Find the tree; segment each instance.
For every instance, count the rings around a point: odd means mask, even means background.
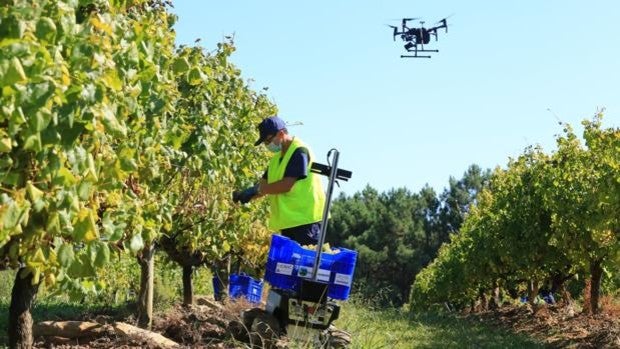
[[[262,269],[266,256],[269,233],[262,223],[266,216],[266,203],[253,203],[247,207],[232,205],[231,198],[233,190],[257,180],[267,161],[267,155],[253,145],[256,134],[256,126],[262,118],[276,113],[276,108],[264,95],[251,90],[241,77],[240,71],[227,60],[235,50],[231,42],[219,43],[214,54],[206,54],[201,47],[182,47],[177,52],[176,65],[183,66],[185,73],[178,76],[177,85],[180,96],[176,106],[176,117],[172,127],[178,130],[176,137],[177,147],[184,155],[174,166],[176,173],[170,175],[172,179],[166,189],[175,203],[171,225],[159,242],[171,259],[180,264],[184,271],[184,302],[191,303],[193,299],[191,277],[193,269],[207,263],[227,284],[227,276],[230,272],[230,263],[243,261],[257,269]]]
[[[559,234],[557,244],[566,251],[574,264],[585,269],[590,278],[590,304],[586,307],[586,311],[596,313],[600,311],[599,304],[600,285],[604,266],[616,257],[618,249],[618,237],[619,225],[616,208],[617,208],[618,173],[617,169],[618,159],[617,145],[619,134],[618,129],[609,129],[605,130],[601,128],[602,114],[598,114],[593,121],[584,121],[584,136],[587,148],[584,148],[570,126],[565,124],[564,135],[557,138],[558,150],[554,157],[554,163],[557,164],[549,174],[547,198],[547,202],[556,212],[553,218],[553,223]]]
[[[139,27],[129,13],[147,2],[135,0],[131,5],[119,4],[108,7],[94,2],[13,0],[0,8],[0,84],[2,88],[0,122],[0,177],[2,181],[0,200],[0,267],[19,269],[14,287],[10,310],[9,339],[10,347],[30,347],[32,343],[30,310],[40,282],[57,286],[73,295],[94,290],[103,286],[96,282],[97,271],[109,261],[111,252],[135,247],[135,235],[125,229],[137,206],[135,192],[128,190],[133,156],[117,145],[117,140],[132,135],[130,130],[144,123],[135,110],[141,83],[147,83],[151,77],[137,74]]]
[[[450,235],[458,232],[471,206],[475,204],[477,195],[488,180],[490,176],[490,170],[483,171],[479,166],[474,164],[469,167],[460,180],[450,177],[449,182],[449,186],[445,189],[440,198],[442,204],[439,210],[438,221],[440,232],[440,240],[442,243],[450,240]]]
[[[459,233],[448,245],[441,249],[437,258],[417,276],[412,289],[410,300],[415,306],[426,306],[435,302],[455,302],[464,304],[479,297],[485,298],[487,290],[501,286],[514,291],[515,285],[527,283],[531,303],[544,282],[551,283],[553,289],[561,289],[564,282],[577,273],[589,273],[588,306],[595,314],[599,309],[598,300],[603,267],[617,268],[618,244],[618,147],[618,129],[601,129],[601,114],[592,121],[585,121],[584,137],[587,148],[583,146],[569,126],[565,125],[564,136],[558,136],[558,150],[549,156],[536,147],[529,147],[518,159],[510,160],[506,169],[497,168],[492,174],[488,187],[479,193],[464,222]]]

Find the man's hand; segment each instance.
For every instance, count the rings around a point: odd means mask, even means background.
[[[233,192],[233,202],[237,203],[238,202],[242,202],[240,203],[245,204],[247,203],[254,197],[258,194],[258,185],[256,185],[245,189],[241,191],[237,191]]]

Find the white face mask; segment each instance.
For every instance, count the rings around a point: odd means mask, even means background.
[[[266,146],[268,150],[274,153],[280,152],[282,148],[281,144],[275,144],[274,141],[276,140],[274,140]]]

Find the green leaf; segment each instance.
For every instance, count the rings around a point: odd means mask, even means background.
[[[96,272],[91,263],[89,256],[86,254],[79,254],[74,260],[68,268],[67,273],[70,277],[75,278],[80,278],[91,277],[96,276]]]
[[[18,206],[16,202],[13,201],[8,204],[0,208],[0,214],[2,218],[1,223],[2,221],[2,229],[14,229],[19,223],[23,214],[23,209]]]
[[[43,195],[44,193],[35,186],[33,185],[32,181],[27,181],[26,186],[26,191],[29,197],[31,202],[35,202],[40,199]]]
[[[0,25],[0,37],[14,38],[21,39],[23,36],[27,26],[26,22],[18,19],[13,15],[11,16],[3,17],[3,22],[1,27]]]
[[[130,171],[135,171],[138,169],[138,165],[134,157],[135,155],[135,150],[130,148],[125,148],[120,151],[119,156],[120,163],[122,171],[132,172]]]
[[[49,124],[52,118],[52,114],[49,110],[45,108],[41,108],[36,112],[34,116],[29,118],[29,123],[31,130],[38,133],[45,129]]]
[[[104,266],[109,262],[110,256],[110,252],[109,248],[107,244],[102,242],[94,242],[92,246],[94,248],[96,255],[94,262],[94,266],[100,268]]]
[[[77,183],[77,180],[70,170],[69,170],[65,167],[61,167],[57,172],[52,182],[55,186],[56,185],[67,187],[73,185]]]
[[[121,81],[116,72],[117,71],[113,71],[105,75],[102,81],[106,83],[106,85],[116,91],[120,91],[122,89],[123,85],[122,81]]]
[[[58,125],[58,129],[61,136],[62,141],[62,145],[67,146],[72,146],[73,144],[84,131],[85,129],[85,124],[76,122],[71,126],[67,125],[69,124],[63,123]]]
[[[41,137],[40,133],[37,132],[26,137],[23,148],[25,150],[31,150],[35,152],[37,152],[41,151],[42,147]]]
[[[0,86],[12,85],[16,83],[24,83],[27,79],[24,70],[20,61],[18,58],[14,57],[9,62],[9,64],[4,75],[0,77]]]
[[[12,147],[12,143],[11,138],[7,135],[1,130],[0,131],[0,153],[6,153],[11,151]]]
[[[194,85],[195,86],[201,84],[203,81],[203,76],[199,68],[195,67],[190,70],[190,71],[188,75],[188,81],[190,85]]]
[[[83,181],[79,184],[78,189],[78,195],[81,200],[86,201],[90,199],[91,194],[93,190],[93,185],[91,182]]]
[[[141,234],[136,234],[131,238],[130,243],[130,250],[135,253],[143,249],[144,247],[144,242],[142,238]]]
[[[103,233],[107,240],[111,242],[115,242],[121,239],[123,235],[124,231],[124,224],[115,225],[113,219],[111,219],[110,215],[107,211],[102,218],[102,225],[104,233]]]
[[[51,18],[45,17],[41,17],[37,23],[35,35],[41,40],[49,42],[53,42],[55,38],[57,29],[55,24]]]
[[[188,63],[187,58],[183,57],[177,57],[172,64],[172,69],[174,73],[179,74],[183,73],[189,70],[190,68],[189,61]]]
[[[61,230],[60,218],[58,213],[56,212],[52,212],[48,218],[46,226],[46,230],[48,234],[55,235],[59,234]]]
[[[76,224],[74,224],[74,235],[77,241],[81,241],[88,242],[98,239],[98,230],[96,225],[96,221],[94,212],[90,209],[86,208],[82,208],[78,214],[78,218]]]
[[[73,262],[75,258],[75,254],[74,253],[73,248],[70,244],[64,243],[63,243],[60,247],[58,251],[58,260],[61,266],[65,268],[69,267]]]
[[[100,112],[101,120],[106,130],[116,137],[127,137],[127,130],[125,126],[120,122],[118,120],[112,111],[107,107]]]

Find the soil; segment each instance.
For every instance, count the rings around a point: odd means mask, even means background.
[[[535,338],[552,348],[620,348],[620,305],[610,303],[605,306],[600,314],[590,315],[575,312],[573,308],[556,305],[538,305],[533,308],[529,305],[525,304],[517,306],[505,306],[496,310],[469,314],[464,317],[477,321],[481,321],[493,326],[499,326],[517,333],[522,333]]]
[[[155,314],[151,330],[160,334],[178,343],[181,348],[215,348],[219,349],[248,348],[249,344],[233,338],[229,326],[231,322],[237,323],[241,320],[240,315],[242,310],[252,308],[252,304],[242,301],[231,302],[221,305],[211,299],[206,297],[197,300],[198,305],[177,305],[163,313]],[[158,345],[141,339],[129,339],[118,335],[112,331],[108,331],[101,337],[80,343],[77,339],[69,340],[59,338],[45,337],[35,338],[35,348],[79,349],[102,348],[121,348],[125,349],[152,348],[162,348]],[[80,319],[70,319],[95,322],[102,324],[107,324],[115,322],[122,322],[133,325],[137,325],[137,321],[132,317],[116,317],[107,315],[86,314]],[[274,344],[273,348],[286,348],[286,342],[281,340]]]
[[[535,338],[551,348],[620,348],[620,305],[610,302],[605,305],[602,314],[588,315],[576,312],[570,307],[539,305],[533,308],[527,304],[519,305],[507,305],[495,310],[466,314],[461,316],[472,321],[483,322],[491,326],[500,327]],[[233,333],[244,332],[241,311],[254,307],[246,302],[233,302],[222,305],[208,298],[198,299],[198,305],[178,305],[162,313],[155,315],[152,330],[180,344],[180,348],[216,348],[220,349],[239,348],[249,348],[247,332],[245,338],[233,339]],[[98,348],[119,348],[132,349],[161,347],[145,340],[124,338],[111,331],[97,338],[81,343],[75,339],[69,341],[51,337],[35,338],[35,348],[83,349]],[[82,319],[71,319],[107,324],[117,321],[136,325],[136,321],[131,317],[118,317],[96,314],[84,314]],[[287,348],[286,340],[280,339],[271,347],[276,349]]]

